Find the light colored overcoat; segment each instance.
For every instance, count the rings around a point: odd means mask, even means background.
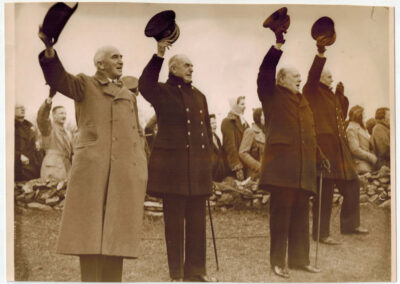
[[[57,91],[75,100],[75,111],[78,130],[78,138],[71,169],[71,173],[58,243],[57,252],[64,254],[97,254],[119,256],[132,258],[138,256],[139,243],[143,214],[143,205],[147,180],[147,164],[144,148],[144,141],[140,132],[136,109],[136,99],[133,93],[123,86],[118,86],[110,82],[105,76],[98,72],[93,77],[82,74],[74,76],[66,72],[56,54],[54,58],[46,58],[43,52],[38,56],[47,83]]]

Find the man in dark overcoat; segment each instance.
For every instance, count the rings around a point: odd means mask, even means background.
[[[285,268],[286,258],[286,248],[288,244],[288,268],[299,269],[314,273],[320,271],[310,265],[309,254],[309,197],[316,192],[316,173],[317,145],[315,135],[313,115],[307,99],[299,92],[299,88],[301,80],[299,72],[294,68],[284,68],[280,69],[275,80],[277,65],[282,54],[281,47],[283,43],[277,35],[277,44],[269,49],[260,67],[257,81],[258,95],[262,105],[265,117],[266,133],[266,140],[261,169],[260,188],[271,192],[270,207],[270,232],[271,236],[270,259],[272,271],[280,277],[289,278],[289,274]]]
[[[170,276],[172,280],[199,281],[215,281],[215,279],[206,275],[206,201],[212,190],[211,163],[212,135],[206,98],[199,90],[192,85],[193,63],[184,55],[174,55],[169,62],[169,76],[166,83],[158,83],[159,75],[164,59],[165,49],[172,44],[165,39],[157,42],[157,51],[144,69],[139,81],[139,89],[144,98],[152,104],[157,116],[158,132],[154,142],[149,163],[149,179],[147,192],[152,195],[162,197],[164,214],[166,243]]]
[[[94,62],[97,72],[93,77],[84,74],[72,75],[65,70],[56,52],[53,48],[53,42],[40,30],[39,36],[46,46],[46,50],[40,53],[39,60],[46,82],[56,91],[74,100],[76,119],[78,130],[78,138],[73,160],[57,248],[57,253],[80,256],[81,276],[83,282],[93,281],[98,282],[120,282],[122,278],[123,258],[137,258],[139,253],[144,199],[147,182],[147,163],[144,147],[144,140],[138,119],[136,104],[136,97],[120,79],[123,65],[122,56],[116,47],[107,46],[100,48],[94,56]]]
[[[318,144],[322,151],[330,161],[331,169],[329,173],[324,173],[323,185],[321,195],[320,239],[319,241],[326,244],[335,245],[340,243],[329,236],[330,221],[334,188],[335,184],[344,198],[341,209],[340,220],[340,229],[343,234],[357,233],[362,234],[368,233],[368,231],[360,226],[360,210],[359,205],[360,187],[358,178],[350,150],[348,144],[344,123],[347,114],[349,103],[348,99],[344,95],[344,88],[341,82],[337,85],[335,94],[331,89],[331,85],[333,81],[332,76],[329,70],[323,70],[326,60],[324,56],[324,48],[319,48],[309,72],[307,81],[303,88],[303,93],[309,101],[314,117]],[[318,214],[318,200],[316,197],[313,208],[313,238],[317,240]]]

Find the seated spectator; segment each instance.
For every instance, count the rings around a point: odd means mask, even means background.
[[[37,123],[42,136],[42,141],[46,154],[43,161],[40,175],[42,179],[52,178],[60,180],[64,179],[68,177],[70,168],[71,166],[73,151],[71,134],[65,129],[66,113],[64,106],[57,106],[52,109],[52,113],[53,121],[51,121],[49,117],[52,104],[52,99],[53,93],[44,102],[39,109],[37,117]],[[95,137],[85,137],[85,139],[95,139]]]
[[[212,158],[212,172],[213,180],[219,182],[221,181],[229,174],[227,166],[226,158],[226,154],[223,148],[220,140],[216,133],[217,127],[216,117],[214,113],[209,116],[210,118],[210,122],[212,131],[213,145],[213,150],[211,158]]]
[[[378,159],[377,164],[377,169],[379,169],[384,165],[390,168],[390,112],[389,108],[384,107],[376,110],[375,118],[376,124],[373,129],[371,139],[373,148]]]
[[[246,169],[247,176],[250,176],[254,181],[260,177],[261,159],[263,155],[265,143],[265,135],[264,131],[265,127],[265,120],[262,108],[258,108],[253,111],[253,118],[254,122],[251,128],[247,128],[244,132],[243,138],[239,150],[239,154],[242,161]]]
[[[245,175],[242,163],[239,157],[239,148],[242,140],[243,134],[245,129],[249,127],[243,116],[245,108],[245,96],[241,96],[236,99],[230,100],[231,111],[228,113],[227,117],[223,119],[221,126],[222,135],[223,141],[223,147],[227,155],[227,160],[228,166],[230,170],[238,180],[244,180]]]
[[[372,146],[370,143],[370,136],[367,130],[364,125],[364,108],[358,105],[356,105],[350,109],[349,116],[349,123],[346,131],[348,139],[349,146],[358,174],[363,174],[372,171],[377,161],[377,157],[375,155],[372,150]]]
[[[20,104],[16,104],[15,109],[15,152],[14,177],[15,181],[25,181],[41,177],[40,176],[40,168],[43,157],[43,151],[40,150],[37,143],[36,138],[35,128],[32,123],[25,119],[25,107]]]
[[[376,122],[374,118],[371,118],[367,120],[366,123],[366,129],[367,129],[369,134],[372,135],[372,131],[374,127],[376,124]]]

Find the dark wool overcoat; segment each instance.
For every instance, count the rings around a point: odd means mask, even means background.
[[[346,132],[344,126],[344,122],[346,118],[349,105],[348,99],[342,94],[338,92],[334,93],[329,87],[320,82],[321,75],[326,58],[315,56],[314,60],[309,72],[307,81],[303,88],[303,93],[309,101],[313,113],[316,126],[317,139],[319,147],[330,162],[331,166],[331,172],[323,174],[327,178],[350,180],[357,178],[357,175],[351,152],[349,148]]]
[[[308,102],[306,98],[299,93],[294,95],[289,89],[275,84],[276,67],[283,52],[271,47],[264,59],[260,67],[257,81],[258,89],[258,95],[262,105],[265,117],[266,133],[266,143],[264,151],[261,169],[261,177],[259,187],[268,189],[271,186],[301,189],[305,190],[311,193],[316,193],[316,163],[317,149],[316,138],[313,115]]]
[[[210,195],[212,188],[211,166],[212,136],[206,97],[190,83],[185,83],[182,78],[169,74],[169,78],[166,83],[158,83],[160,70],[164,59],[154,55],[144,69],[139,81],[139,89],[144,98],[152,104],[157,116],[158,132],[154,142],[149,163],[149,179],[147,192],[152,195],[159,196],[166,194],[171,194],[187,196]]]
[[[245,129],[249,128],[249,125],[247,123],[243,124],[238,116],[231,112],[229,112],[226,118],[223,119],[221,125],[221,129],[223,141],[223,147],[227,155],[227,162],[230,170],[242,169],[243,165],[240,159],[239,154],[239,150]]]
[[[70,178],[68,185],[59,238],[57,252],[64,254],[97,254],[128,257],[138,257],[143,212],[143,205],[147,181],[147,163],[144,148],[144,139],[141,135],[137,116],[135,95],[125,87],[111,83],[103,74],[98,72],[93,77],[82,74],[75,76],[67,73],[56,55],[52,58],[45,58],[43,51],[38,57],[47,83],[54,89],[75,101],[75,112],[78,130],[78,139],[73,159]]]

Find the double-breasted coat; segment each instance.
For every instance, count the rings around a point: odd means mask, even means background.
[[[316,169],[317,147],[313,115],[307,99],[299,93],[295,94],[288,89],[275,83],[276,68],[283,51],[271,47],[264,59],[260,67],[257,82],[258,90],[258,95],[262,105],[265,118],[266,132],[264,153],[261,168],[261,176],[259,184],[260,188],[279,187],[302,189],[312,193],[316,193]]]
[[[201,92],[190,83],[185,83],[182,78],[174,76],[171,72],[166,83],[158,83],[160,70],[164,59],[154,55],[142,72],[139,82],[139,89],[144,98],[153,105],[157,116],[158,130],[150,157],[149,166],[149,179],[147,192],[152,195],[161,196],[168,194],[187,196],[210,195],[212,188],[211,152],[212,148],[212,135],[206,98]]]
[[[309,102],[314,115],[315,124],[318,144],[322,151],[330,162],[331,168],[330,173],[323,173],[326,178],[350,180],[357,178],[354,162],[348,144],[347,136],[344,126],[344,122],[346,118],[349,104],[348,98],[339,92],[334,93],[329,87],[320,82],[321,74],[327,58],[315,56],[314,60],[309,72],[307,81],[303,88],[303,93]]]
[[[38,57],[47,83],[54,89],[75,101],[75,111],[78,130],[78,139],[74,154],[59,238],[57,253],[78,255],[85,254],[97,254],[119,256],[131,258],[138,256],[138,252],[143,214],[143,205],[147,180],[147,164],[144,148],[144,139],[141,135],[136,112],[136,99],[133,93],[123,86],[118,86],[110,82],[102,73],[98,72],[93,76],[82,74],[75,76],[66,72],[58,58],[57,54],[52,58],[46,58],[43,51]]]

